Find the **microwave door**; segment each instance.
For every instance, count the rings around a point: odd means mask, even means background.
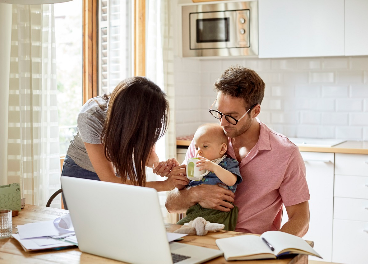
[[[195,32],[195,44],[208,43],[219,43],[228,44],[230,40],[230,32],[229,34],[230,26],[229,28],[230,21],[230,17],[221,17],[217,18],[196,19]]]
[[[236,10],[232,11],[206,12],[190,13],[190,49],[194,50],[207,49],[221,49],[228,48],[249,47],[249,10]]]

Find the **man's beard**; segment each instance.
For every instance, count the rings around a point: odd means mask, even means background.
[[[251,119],[249,118],[245,124],[238,129],[231,129],[230,131],[226,131],[225,128],[231,128],[232,125],[226,126],[228,127],[223,127],[223,130],[226,136],[231,138],[235,138],[243,134],[248,131],[251,126]]]

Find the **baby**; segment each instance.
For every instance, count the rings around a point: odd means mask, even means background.
[[[228,189],[235,192],[237,185],[242,182],[242,178],[240,174],[238,161],[226,155],[228,139],[224,133],[222,127],[217,124],[206,124],[199,127],[196,132],[193,140],[195,144],[195,157],[201,159],[196,163],[202,173],[207,169],[207,172],[201,181],[190,181],[187,187],[198,186],[196,185],[204,184],[217,185]],[[238,209],[236,206],[229,212],[225,212],[213,209],[204,208],[198,204],[196,204],[188,209],[185,217],[178,222],[178,224],[183,224],[189,222],[197,217],[202,217],[212,223],[217,223],[224,224],[226,230],[235,230],[238,213]]]

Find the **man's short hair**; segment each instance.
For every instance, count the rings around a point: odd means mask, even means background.
[[[239,98],[244,98],[246,105],[249,108],[257,104],[261,104],[264,96],[265,85],[263,81],[258,74],[254,71],[250,69],[240,66],[232,66],[227,69],[215,83],[215,88],[218,93],[220,91],[224,94]]]

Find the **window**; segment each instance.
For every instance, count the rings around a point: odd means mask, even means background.
[[[59,126],[59,133],[60,151],[61,155],[65,155],[70,141],[76,132],[77,116],[83,103],[82,94],[82,36],[82,0],[74,0],[69,2],[54,4],[55,24],[55,31],[57,76],[58,98]]]
[[[76,131],[76,118],[81,107],[89,98],[111,92],[120,81],[133,75],[133,45],[141,47],[136,50],[140,59],[145,57],[141,54],[145,49],[144,40],[133,44],[133,31],[144,32],[139,26],[134,28],[134,4],[140,14],[144,13],[144,0],[101,0],[97,2],[93,0],[74,0],[69,2],[54,5],[55,17],[56,50],[57,66],[57,83],[59,92],[58,96],[60,147],[61,156],[66,153],[69,143]],[[144,63],[140,62],[139,67],[144,69]],[[140,75],[144,75],[139,69]]]
[[[99,56],[99,70],[98,68],[99,86],[98,92],[100,95],[110,93],[120,81],[128,77],[132,76],[133,62],[132,58],[133,56],[133,39],[132,35],[133,33],[133,0],[127,0],[123,1],[119,0],[100,0],[99,5],[99,24],[98,28]]]

